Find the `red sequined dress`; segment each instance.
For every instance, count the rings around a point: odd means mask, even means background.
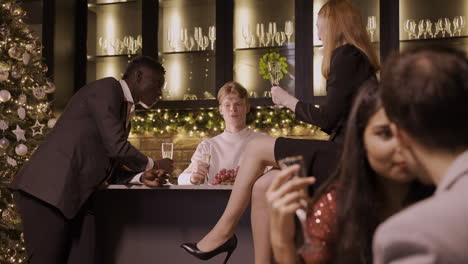
[[[334,188],[324,194],[309,208],[307,218],[307,233],[305,234],[310,242],[310,245],[306,245],[301,251],[302,256],[305,262],[309,264],[314,263],[327,263],[330,259],[330,254],[328,246],[328,242],[330,239],[332,229],[336,226],[336,192]]]

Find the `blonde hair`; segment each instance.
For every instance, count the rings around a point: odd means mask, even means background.
[[[245,100],[245,103],[248,103],[248,93],[246,88],[237,82],[233,81],[229,81],[222,86],[218,92],[217,97],[218,103],[222,104],[221,103],[222,99],[226,96],[232,94],[236,95],[240,98]]]
[[[375,71],[378,71],[380,67],[378,57],[373,48],[369,37],[365,28],[359,8],[355,4],[348,0],[330,0],[323,5],[318,14],[318,16],[325,20],[325,35],[323,40],[324,54],[322,65],[322,74],[327,80],[329,75],[332,53],[336,48],[345,43],[353,45],[365,54]]]

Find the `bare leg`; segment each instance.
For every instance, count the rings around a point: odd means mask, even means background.
[[[202,251],[206,252],[214,249],[221,245],[233,235],[238,222],[248,205],[251,197],[252,188],[254,183],[263,173],[266,166],[275,166],[274,149],[276,138],[268,136],[262,136],[252,139],[247,145],[240,162],[240,167],[227,205],[225,210],[215,226],[204,238],[197,243],[197,247]]]
[[[255,264],[271,264],[272,252],[270,239],[269,216],[268,205],[266,199],[266,192],[272,181],[277,174],[279,170],[270,170],[256,181],[253,187],[252,193],[251,216],[251,221],[253,237],[254,247]]]

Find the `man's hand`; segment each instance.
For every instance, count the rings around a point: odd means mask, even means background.
[[[167,173],[172,174],[174,169],[173,162],[173,160],[168,158],[163,158],[165,159],[162,159],[154,161],[154,165],[153,170],[162,170],[166,172]]]
[[[143,173],[140,179],[142,183],[143,183],[148,186],[153,187],[159,187],[164,185],[167,181],[168,175],[165,171],[158,169],[152,169]]]
[[[199,184],[203,182],[205,178],[208,173],[208,168],[207,164],[201,161],[197,161],[196,165],[195,165],[192,173],[190,177],[190,183],[195,184]]]

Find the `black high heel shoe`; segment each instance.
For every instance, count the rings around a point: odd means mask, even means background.
[[[185,243],[181,244],[181,247],[189,253],[197,258],[201,260],[207,260],[221,253],[226,252],[227,252],[226,258],[225,259],[223,263],[226,264],[231,255],[236,248],[237,246],[237,239],[236,235],[234,235],[224,243],[217,248],[211,251],[205,252],[199,250],[196,244],[197,243]]]

